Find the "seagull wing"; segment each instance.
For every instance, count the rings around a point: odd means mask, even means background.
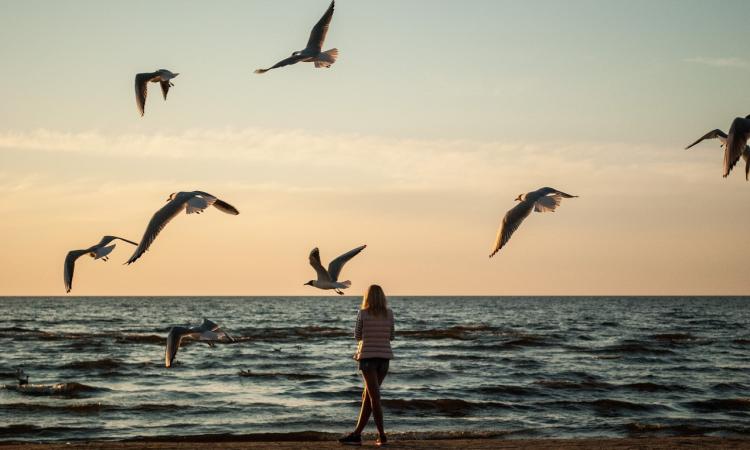
[[[578,196],[565,193],[554,188],[550,187],[545,187],[531,193],[527,194],[527,199],[532,199],[532,201],[536,201],[541,197],[551,194],[555,194],[559,195],[564,198],[574,198]]]
[[[214,199],[213,206],[225,213],[233,215],[238,215],[239,211],[233,206],[205,192],[200,191],[196,191],[196,193],[202,196],[206,196],[210,197]]]
[[[135,251],[125,264],[132,264],[145,253],[163,228],[175,217],[182,211],[186,203],[194,194],[192,193],[180,192],[170,201],[163,207],[155,213],[148,224],[143,236]]]
[[[712,139],[719,138],[726,139],[728,135],[719,129],[715,129],[710,131],[685,148],[686,150],[696,145],[704,140],[708,139]]]
[[[295,64],[307,58],[307,56],[299,55],[294,55],[278,62],[270,68],[263,69],[259,69],[255,70],[255,74],[262,74],[270,70],[281,67],[289,65]]]
[[[737,117],[733,122],[728,133],[724,156],[724,170],[723,177],[727,177],[730,172],[741,156],[747,144],[748,138],[750,138],[750,119]]]
[[[495,242],[493,246],[492,253],[488,256],[492,257],[508,242],[512,235],[518,228],[526,217],[530,214],[535,204],[536,200],[527,198],[507,212],[498,231]]]
[[[81,256],[89,252],[87,250],[74,250],[69,252],[66,256],[64,264],[64,281],[66,292],[67,293],[71,292],[72,286],[73,275],[74,273],[75,261]]]
[[[188,331],[188,329],[184,327],[172,327],[169,332],[167,339],[165,351],[165,367],[170,368],[174,360],[177,352],[181,343],[182,338]]]
[[[534,211],[539,212],[548,212],[546,211],[555,212],[556,207],[560,205],[562,197],[558,194],[554,194],[552,195],[544,196],[538,199],[534,204]]]
[[[163,95],[164,100],[166,101],[168,92],[170,88],[171,85],[169,80],[164,81],[163,79],[162,81],[160,81],[161,88]]]
[[[316,247],[310,252],[309,257],[309,264],[313,267],[317,274],[317,279],[323,281],[332,281],[332,280],[328,273],[322,265],[320,260],[319,249]]]
[[[136,242],[130,241],[130,240],[115,236],[111,236],[107,235],[109,236],[104,236],[96,246],[97,247],[101,247],[105,246],[111,242],[112,241],[118,239],[120,240],[137,246],[139,244]]]
[[[343,254],[331,261],[328,267],[328,273],[333,281],[338,281],[338,278],[343,267],[347,262],[366,248],[366,245],[362,245]]]
[[[312,50],[321,51],[334,11],[335,1],[332,1],[328,9],[327,10],[311,31],[308,43],[306,48]]]
[[[198,328],[197,326],[197,331],[201,332],[206,331],[215,331],[219,329],[218,325],[212,321],[204,318],[203,322]]]
[[[154,77],[154,73],[140,73],[135,76],[135,91],[136,103],[141,116],[143,116],[145,112],[145,103],[147,95],[147,85],[150,80]]]

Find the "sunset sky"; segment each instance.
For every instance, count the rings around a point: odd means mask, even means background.
[[[236,206],[242,213],[235,218],[212,208],[200,216],[177,216],[136,264],[123,267],[133,248],[120,242],[107,263],[79,258],[72,295],[317,295],[325,293],[302,285],[315,275],[307,261],[309,250],[319,245],[323,262],[365,242],[369,247],[345,267],[342,277],[353,281],[349,294],[360,295],[369,283],[378,282],[392,295],[749,294],[750,190],[741,161],[727,179],[722,178],[722,153],[717,142],[706,142],[686,152],[683,148],[711,128],[727,129],[733,118],[750,114],[750,55],[747,1],[477,1],[467,2],[338,0],[324,49],[337,47],[342,53],[330,70],[302,63],[255,76],[255,68],[267,67],[305,46],[310,29],[329,5],[327,0],[271,0],[206,2],[3,1],[0,5],[0,86],[0,188],[5,195],[0,205],[0,295],[63,295],[63,260],[68,250],[86,248],[108,233],[139,241],[149,219],[173,191],[205,190]],[[581,197],[565,201],[555,214],[532,214],[497,256],[487,259],[500,220],[518,194],[549,185]],[[145,117],[139,117],[134,100],[133,75],[162,68],[180,73],[165,103],[156,84],[150,85]]]

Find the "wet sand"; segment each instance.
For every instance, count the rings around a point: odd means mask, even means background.
[[[659,450],[676,449],[750,449],[750,439],[731,439],[708,437],[677,437],[675,438],[619,438],[499,440],[491,439],[453,440],[403,440],[390,442],[387,448],[398,449],[474,449],[480,450],[491,449],[542,449],[581,450],[585,449],[640,450],[655,449]],[[14,443],[0,443],[0,450],[44,450],[73,449],[102,450],[106,449],[121,450],[143,449],[158,450],[185,450],[197,448],[225,449],[229,450],[254,449],[290,450],[295,449],[339,449],[351,447],[341,445],[334,441],[296,442],[243,442],[239,441],[229,442],[176,442],[132,441],[128,442],[110,441],[98,441],[94,442],[79,442],[44,444]],[[363,448],[376,448],[372,440],[363,442]]]

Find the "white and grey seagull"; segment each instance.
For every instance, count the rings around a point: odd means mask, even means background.
[[[169,331],[167,338],[165,353],[165,367],[170,368],[174,361],[178,350],[184,337],[188,337],[206,342],[209,346],[214,347],[213,341],[217,341],[224,339],[234,342],[234,339],[228,334],[220,329],[218,325],[211,321],[204,318],[203,322],[200,326],[194,327],[189,327],[173,326]]]
[[[726,154],[727,140],[728,135],[718,128],[714,130],[710,131],[700,138],[685,148],[686,150],[696,145],[704,140],[709,139],[717,139],[721,142],[721,147],[724,148]],[[750,173],[750,146],[745,145],[744,150],[740,153],[746,164],[745,167],[746,181]],[[726,155],[724,160],[726,161]]]
[[[72,288],[72,283],[76,260],[80,257],[87,254],[96,260],[101,259],[108,262],[108,256],[117,244],[107,245],[114,240],[118,239],[136,246],[138,243],[116,236],[104,236],[98,243],[86,249],[76,250],[69,251],[64,262],[64,281],[66,292],[70,292]]]
[[[179,73],[172,73],[171,71],[164,69],[160,69],[150,73],[140,73],[135,75],[135,91],[136,103],[141,116],[143,116],[145,112],[145,105],[147,94],[147,86],[149,82],[156,83],[160,83],[164,99],[166,101],[169,88],[175,85],[170,81],[179,75]]]
[[[322,51],[322,47],[324,43],[333,14],[335,1],[332,1],[328,9],[311,31],[307,46],[302,50],[293,52],[291,56],[278,62],[270,68],[254,70],[256,74],[262,74],[272,69],[294,64],[301,62],[313,62],[316,68],[324,67],[329,68],[337,59],[339,51],[335,48],[326,51]]]
[[[730,172],[741,156],[747,145],[748,140],[750,137],[750,114],[744,118],[740,117],[735,118],[730,127],[726,140],[724,159],[724,170],[723,177],[727,177]],[[748,168],[746,165],[746,180],[748,176]]]
[[[340,295],[345,294],[340,290],[349,288],[352,282],[348,280],[341,282],[337,281],[343,267],[347,262],[366,248],[366,245],[362,245],[341,255],[330,262],[327,271],[322,265],[320,260],[319,249],[316,247],[310,252],[309,259],[310,264],[315,270],[317,274],[317,280],[311,280],[304,284],[309,285],[320,289],[327,290],[333,289]]]
[[[233,215],[238,215],[239,211],[233,206],[208,193],[200,191],[183,192],[173,193],[167,199],[167,204],[155,213],[148,224],[140,243],[133,254],[125,264],[130,264],[134,262],[139,258],[147,251],[162,229],[183,210],[188,214],[199,214],[205,210],[209,206],[213,206],[225,213]]]
[[[530,214],[532,210],[539,212],[545,212],[549,211],[554,212],[556,207],[560,205],[562,198],[573,198],[578,196],[571,195],[550,187],[545,187],[534,191],[519,195],[515,200],[521,202],[507,212],[498,231],[495,242],[489,257],[494,256],[510,239],[512,235],[518,228],[526,217]]]

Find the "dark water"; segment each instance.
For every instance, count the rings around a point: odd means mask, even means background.
[[[535,437],[690,435],[750,435],[750,298],[408,298],[390,298],[397,319],[396,354],[383,391],[387,430],[396,434]],[[343,433],[353,427],[362,386],[351,357],[355,347],[352,330],[359,299],[330,297],[288,298],[0,298],[0,383],[14,384],[13,367],[23,366],[34,384],[70,383],[34,396],[0,388],[0,440],[58,440],[166,436],[317,432]],[[181,348],[174,369],[164,369],[164,344],[168,327],[177,324],[198,324],[202,317],[209,317],[240,340],[236,343],[210,347],[194,342]]]

